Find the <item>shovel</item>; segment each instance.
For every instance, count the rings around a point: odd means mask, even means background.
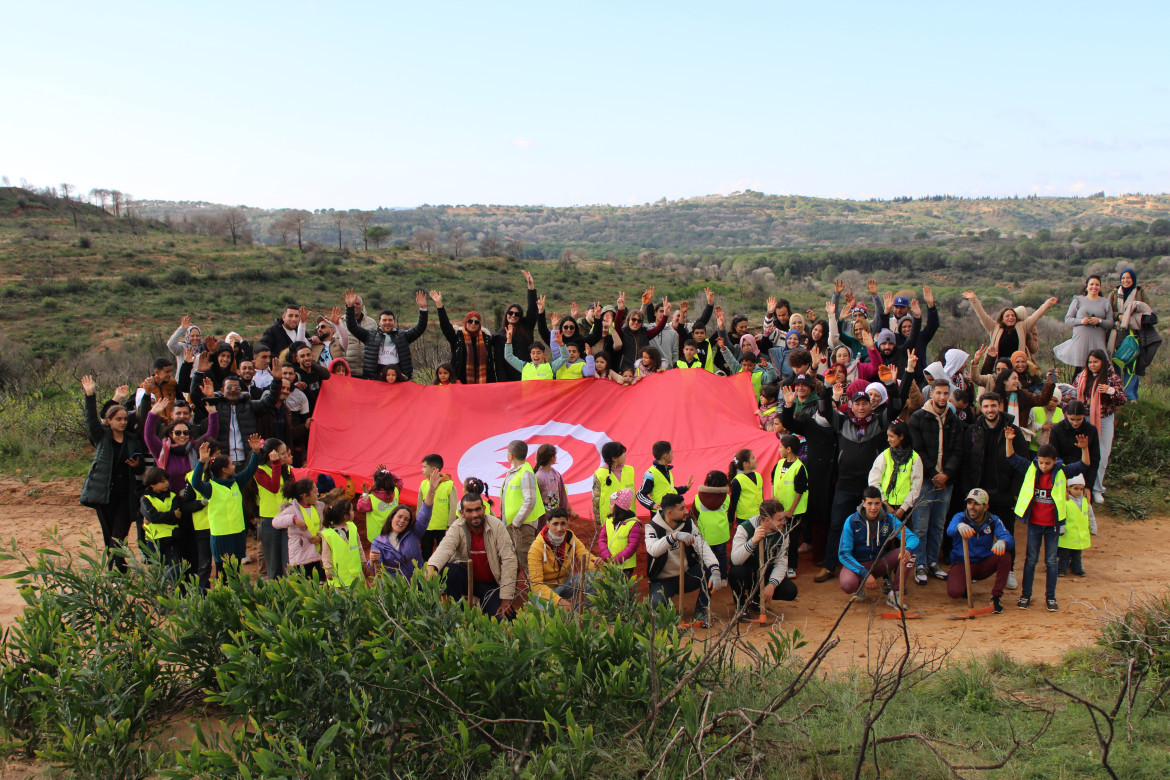
[[[892,620],[913,619],[922,619],[921,612],[909,612],[905,611],[904,597],[905,589],[906,571],[899,571],[899,581],[898,602],[900,606],[896,612],[883,612],[881,615],[882,619]],[[898,565],[901,568],[905,568],[902,559],[905,554],[906,536],[906,529],[904,524],[901,532],[900,549],[900,553]]]
[[[972,590],[972,583],[969,556],[969,551],[967,539],[961,537],[963,550],[968,609],[966,614],[950,615],[950,619],[959,620],[974,619],[977,615],[992,614],[994,607],[991,605],[977,609],[973,607]]]

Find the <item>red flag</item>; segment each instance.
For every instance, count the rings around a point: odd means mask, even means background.
[[[405,480],[402,500],[414,505],[421,478],[421,459],[432,452],[443,456],[446,471],[458,480],[457,495],[462,495],[461,482],[472,475],[488,483],[491,496],[497,499],[507,465],[506,447],[514,439],[527,441],[531,462],[540,443],[550,443],[558,447],[557,469],[563,474],[571,504],[579,515],[590,517],[593,473],[603,465],[599,451],[606,441],[619,441],[627,447],[627,461],[641,478],[654,459],[650,451],[657,440],[672,442],[675,484],[684,485],[692,475],[697,489],[709,470],[726,470],[737,449],[752,448],[766,482],[777,460],[777,436],[760,429],[749,375],[720,377],[703,370],[671,370],[645,378],[631,388],[595,379],[515,382],[479,385],[426,386],[409,382],[393,385],[335,375],[322,384],[310,431],[307,468],[366,485],[380,463]],[[689,504],[696,489],[687,494]]]

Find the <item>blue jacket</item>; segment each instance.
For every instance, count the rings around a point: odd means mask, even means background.
[[[877,520],[870,522],[861,518],[864,510],[860,505],[857,511],[846,520],[841,536],[838,557],[842,565],[863,577],[867,575],[867,567],[861,565],[860,561],[873,562],[878,556],[878,552],[889,537],[895,537],[882,554],[897,550],[899,546],[898,538],[904,523],[883,510]],[[906,530],[906,546],[908,551],[914,552],[919,547],[919,539],[907,525]]]
[[[985,513],[983,523],[976,525],[962,512],[956,513],[948,525],[947,533],[952,539],[951,564],[963,562],[962,542],[958,529],[959,524],[965,522],[975,528],[976,535],[968,540],[968,550],[970,561],[975,562],[984,560],[992,556],[991,548],[998,539],[1006,543],[1006,552],[1013,550],[1015,545],[1014,537],[1009,533],[999,518],[989,512]]]
[[[381,534],[372,541],[372,550],[378,554],[380,562],[387,572],[396,576],[411,577],[416,568],[425,567],[425,558],[421,549],[422,538],[429,528],[433,507],[429,506],[420,498],[417,515],[411,530],[399,536],[397,549],[389,540],[390,525],[388,521]]]

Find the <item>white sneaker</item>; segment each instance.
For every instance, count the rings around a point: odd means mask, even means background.
[[[1094,503],[1100,504],[1104,503],[1104,498],[1103,493],[1093,492],[1093,499]]]
[[[1009,572],[1006,584],[1006,588],[1014,590],[1019,588],[1014,572]]]
[[[904,609],[898,602],[898,595],[897,591],[891,591],[888,595],[886,601],[887,605],[895,609]]]

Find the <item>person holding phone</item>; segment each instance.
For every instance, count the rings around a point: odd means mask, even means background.
[[[126,385],[117,389],[113,403],[107,404],[99,420],[95,393],[98,384],[92,376],[86,375],[81,380],[85,401],[86,422],[89,438],[96,451],[81,492],[80,503],[96,511],[106,547],[111,553],[107,566],[126,572],[125,547],[130,527],[135,521],[138,501],[136,476],[144,471],[145,444],[136,433],[128,429],[129,413],[119,401],[119,394],[124,398],[128,393]]]

